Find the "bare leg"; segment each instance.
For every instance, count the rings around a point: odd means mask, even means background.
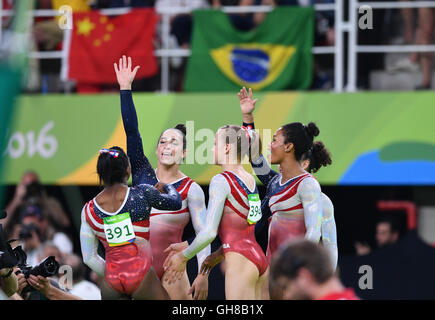
[[[427,45],[431,43],[433,34],[434,20],[433,8],[419,8],[419,27],[421,34],[421,44]],[[432,69],[431,71],[432,63],[432,53],[421,53],[421,66],[423,74],[423,81],[422,86],[429,86],[431,83],[431,77]]]
[[[105,278],[103,278],[100,289],[101,290],[101,294],[102,300],[118,300],[122,298],[123,296],[122,294],[110,287]]]
[[[270,300],[269,291],[269,269],[271,268],[268,268],[265,273],[261,276],[260,275],[259,281],[258,281],[256,290],[257,292],[257,299],[260,300]]]
[[[256,265],[239,253],[233,252],[229,252],[225,254],[225,292],[227,300],[256,300],[256,287],[259,277],[259,272]]]
[[[401,8],[401,13],[404,24],[404,33],[403,37],[406,44],[411,44],[413,40],[413,9],[411,8],[403,8],[402,10]]]
[[[423,42],[422,37],[422,33],[419,26],[418,26],[416,31],[416,35],[415,44],[420,44]],[[414,63],[418,63],[418,62],[420,58],[420,53],[418,52],[412,52],[410,56],[410,60]]]
[[[166,272],[165,272],[162,277],[161,281],[169,296],[171,300],[192,300],[192,295],[187,293],[188,292],[190,288],[190,284],[187,273],[185,271],[181,279],[175,282],[176,283],[169,284],[165,281],[166,277]]]
[[[163,287],[154,270],[151,266],[138,288],[133,294],[132,297],[136,300],[169,300],[169,295]]]

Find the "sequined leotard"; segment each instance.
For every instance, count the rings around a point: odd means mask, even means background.
[[[89,267],[99,275],[105,277],[106,281],[112,288],[120,293],[130,295],[137,289],[149,269],[152,262],[152,256],[149,241],[149,217],[152,206],[161,209],[178,210],[181,206],[181,198],[177,191],[170,185],[166,185],[164,189],[167,194],[162,194],[152,186],[143,184],[128,188],[123,205],[114,213],[105,212],[98,204],[95,198],[86,203],[82,211],[80,237],[82,253],[84,261]],[[132,243],[119,246],[109,246],[104,229],[104,218],[118,215],[129,212],[136,238]],[[105,249],[105,261],[98,254],[98,240],[102,243]]]

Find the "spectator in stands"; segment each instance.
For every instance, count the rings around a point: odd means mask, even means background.
[[[270,297],[274,300],[280,299],[289,300],[358,300],[352,288],[346,289],[336,275],[327,251],[322,246],[308,240],[301,239],[301,240],[292,241],[282,247],[277,255],[272,258],[270,273]]]
[[[431,90],[433,52],[414,52],[408,57],[398,60],[396,64],[389,68],[388,72],[393,72],[402,70],[407,71],[416,72],[421,69],[423,78],[422,83],[415,88],[417,90]],[[418,8],[418,22],[414,44],[419,45],[429,45],[433,42],[434,26],[434,8]],[[402,13],[403,15],[405,25],[404,32],[405,32],[404,39],[404,44],[409,44],[409,41],[412,41],[412,28],[409,32],[409,24],[412,23],[412,9],[403,9]],[[411,31],[411,37],[409,40],[409,34]]]
[[[416,40],[416,44],[421,45],[429,45],[432,43],[434,31],[434,8],[418,8],[418,27]],[[424,90],[431,89],[432,68],[432,64],[433,52],[423,52],[418,55],[420,59],[420,64],[423,75],[423,79],[422,84],[416,87],[417,90]]]
[[[43,242],[41,235],[40,228],[40,224],[42,220],[40,209],[36,207],[30,207],[25,209],[25,211],[21,226],[19,230],[19,238],[14,235],[14,239],[20,238],[23,248],[27,255],[27,264],[32,266],[36,266],[39,262],[39,251]]]
[[[12,200],[6,207],[7,217],[2,222],[5,229],[9,228],[12,223],[20,224],[25,213],[25,209],[31,206],[37,206],[41,212],[41,216],[48,219],[59,229],[70,227],[70,220],[57,199],[48,195],[44,187],[40,183],[38,175],[32,171],[26,171],[23,175],[19,184],[16,188],[14,196]]]
[[[74,295],[79,297],[85,300],[101,300],[101,292],[99,288],[93,283],[85,279],[86,268],[82,261],[80,257],[74,254],[66,255],[63,261],[65,265],[71,266],[73,273],[73,287],[69,292]]]
[[[378,221],[376,228],[376,233],[375,237],[377,246],[379,248],[383,248],[395,244],[399,240],[400,236],[400,230],[398,224],[396,220],[389,217],[385,217]],[[365,255],[371,253],[372,249],[367,243],[356,242],[355,247],[357,255]]]
[[[192,29],[192,14],[178,14],[170,16],[171,29],[170,32],[171,36],[169,44],[171,49],[181,48],[185,49],[189,48],[191,39]],[[157,11],[159,11],[165,8],[171,8],[176,7],[183,8],[187,8],[191,10],[206,8],[210,6],[207,0],[157,0],[155,6]],[[182,60],[181,58],[171,59],[171,62],[174,67],[180,67]]]
[[[27,263],[33,266],[37,265],[41,260],[41,258],[50,255],[55,255],[60,259],[62,253],[71,253],[73,250],[73,244],[67,235],[61,232],[56,231],[42,215],[41,209],[36,205],[32,205],[27,207],[23,210],[22,223],[15,228],[14,233],[11,237],[13,239],[19,239],[27,255]],[[50,246],[56,248],[55,254],[49,254],[45,252]]]
[[[401,8],[401,13],[404,25],[403,34],[403,44],[407,44],[408,45],[413,43],[414,34],[413,27],[413,9],[411,8]],[[407,0],[398,0],[401,1],[409,1]]]

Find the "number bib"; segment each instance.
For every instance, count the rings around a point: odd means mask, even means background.
[[[250,194],[248,195],[249,207],[250,207],[249,212],[247,218],[247,222],[250,224],[254,224],[260,220],[262,216],[261,207],[261,202],[260,198],[258,194]]]
[[[104,229],[106,237],[108,244],[112,247],[125,245],[131,243],[135,240],[135,235],[129,212],[104,218]]]

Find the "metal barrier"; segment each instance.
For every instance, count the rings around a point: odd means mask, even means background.
[[[313,47],[312,50],[313,54],[334,54],[334,90],[340,93],[343,89],[343,31],[345,31],[345,27],[342,22],[343,20],[343,0],[336,0],[335,4],[317,4],[313,6],[316,11],[334,11],[335,15],[335,46]],[[155,55],[161,58],[161,91],[165,93],[169,92],[170,71],[169,64],[170,57],[188,57],[192,53],[187,49],[169,49],[170,25],[170,16],[175,14],[190,13],[192,10],[188,8],[176,7],[162,8],[156,12],[162,16],[162,49],[155,49]],[[71,30],[64,30],[63,49],[59,51],[31,52],[29,57],[37,59],[62,59],[61,80],[67,82],[69,45],[71,38]],[[220,9],[226,13],[247,13],[268,12],[274,9],[270,6],[227,6]],[[61,15],[57,10],[34,10],[32,13],[33,17],[53,17]],[[104,9],[99,11],[105,15],[121,15],[129,12],[131,8],[117,8],[115,9]],[[9,16],[14,13],[10,10],[2,10],[0,0],[0,21],[5,16]],[[0,40],[2,30],[0,25]]]
[[[357,33],[358,23],[357,10],[363,6],[367,6],[373,9],[389,9],[412,8],[435,8],[435,1],[424,1],[406,2],[402,1],[390,2],[360,2],[357,0],[350,0],[349,15],[349,23],[345,23],[345,28],[349,33],[348,57],[349,71],[348,69],[346,91],[351,92],[355,92],[357,89],[357,53],[368,53],[411,52],[435,52],[435,45],[358,45],[357,40]]]

